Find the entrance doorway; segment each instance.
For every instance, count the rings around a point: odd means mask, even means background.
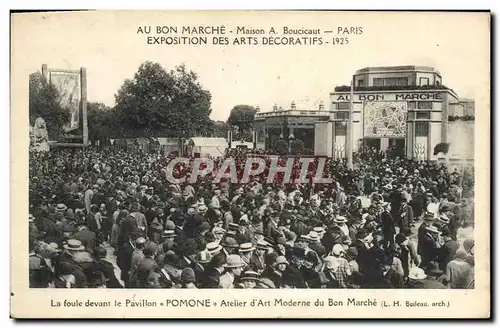
[[[404,157],[405,155],[405,139],[403,138],[389,138],[389,146],[394,156]]]
[[[370,149],[374,148],[378,150],[382,149],[381,148],[381,139],[379,138],[365,138],[364,141],[364,145]]]

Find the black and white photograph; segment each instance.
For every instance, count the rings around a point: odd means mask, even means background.
[[[52,293],[65,288],[67,295],[43,300],[42,309],[68,317],[71,310],[92,310],[127,315],[129,311],[162,311],[163,306],[192,311],[210,310],[241,311],[296,311],[310,306],[330,317],[346,309],[385,316],[382,309],[418,317],[423,309],[436,317],[469,308],[473,316],[489,315],[489,224],[489,101],[489,13],[401,12],[388,13],[324,12],[93,12],[23,13],[12,15],[13,82],[25,91],[15,95],[23,99],[12,105],[13,124],[21,128],[13,136],[26,151],[11,168],[20,182],[14,195],[20,195],[12,223],[13,263],[13,282],[27,293]],[[111,289],[119,293],[141,293],[119,300],[89,289]],[[39,309],[18,307],[20,316],[45,316]],[[188,293],[180,289],[208,289],[217,291]],[[243,295],[269,295],[255,301]],[[393,288],[406,290],[387,298]],[[245,289],[276,289],[251,293]],[[210,300],[211,292],[222,296]],[[484,302],[471,295],[484,295]]]

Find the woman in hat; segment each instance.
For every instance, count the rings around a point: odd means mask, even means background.
[[[196,284],[197,280],[196,279],[195,273],[193,269],[189,267],[187,267],[182,270],[180,278],[181,283],[181,287],[179,288],[188,289],[197,289]]]
[[[257,272],[248,270],[250,271],[245,271],[241,276],[241,280],[243,284],[244,289],[251,289],[256,288],[260,280],[259,279],[259,275]]]

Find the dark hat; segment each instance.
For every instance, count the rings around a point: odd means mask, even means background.
[[[440,275],[444,273],[442,272],[444,271],[440,270],[439,265],[437,262],[432,261],[427,264],[425,272],[429,275]]]
[[[369,235],[369,231],[365,229],[361,229],[357,232],[356,237],[358,239],[363,239]]]
[[[210,231],[209,231],[205,233],[204,238],[205,239],[207,243],[216,241],[216,239],[214,233]]]
[[[445,226],[441,228],[441,235],[444,236],[450,236],[451,234],[450,229],[446,226]]]
[[[199,231],[210,230],[210,228],[211,228],[209,223],[205,221],[204,222],[203,221],[199,227]]]
[[[87,286],[90,287],[96,287],[104,284],[110,279],[107,279],[102,271],[92,271],[91,273],[87,275]]]
[[[216,254],[212,259],[210,263],[215,267],[220,267],[224,265],[225,264],[225,260],[224,255],[220,254]]]
[[[294,247],[293,250],[293,254],[295,257],[304,259],[306,254],[305,253],[305,249],[300,247]]]
[[[399,244],[405,241],[406,240],[406,236],[404,234],[400,233],[398,234],[397,234],[395,238],[395,242]]]
[[[192,239],[187,239],[185,243],[183,248],[183,252],[185,256],[190,255],[196,254],[197,252],[197,244],[196,240]]]
[[[232,237],[227,237],[221,242],[221,246],[228,247],[238,248],[239,246],[238,242]]]
[[[189,267],[187,267],[183,269],[181,273],[181,277],[180,278],[183,283],[192,283],[196,282],[196,278],[195,273],[193,269]]]
[[[178,256],[176,255],[174,251],[170,250],[166,252],[164,256],[164,263],[173,265],[177,265],[179,260]]]

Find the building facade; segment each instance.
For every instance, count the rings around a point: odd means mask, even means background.
[[[408,157],[426,160],[436,160],[435,147],[439,144],[449,144],[456,156],[473,157],[473,134],[474,100],[462,99],[450,88],[442,84],[442,75],[433,67],[411,66],[395,66],[393,67],[371,67],[360,69],[354,74],[353,111],[353,140],[355,150],[364,145],[385,151],[390,147],[397,153]],[[350,98],[350,86],[339,86],[330,95],[330,109],[334,114],[333,138],[335,144],[345,144],[347,122],[349,118]],[[460,134],[454,130],[461,130]]]
[[[273,149],[276,142],[280,137],[288,141],[292,136],[303,141],[305,149],[314,150],[315,127],[315,123],[319,121],[329,121],[333,119],[335,113],[325,110],[323,104],[319,104],[318,108],[314,110],[308,109],[298,109],[293,101],[288,109],[284,109],[275,105],[272,111],[266,112],[259,112],[255,115],[254,122],[254,128],[256,139],[256,149]]]
[[[353,97],[353,150],[358,151],[363,145],[385,151],[389,149],[398,155],[424,160],[437,160],[439,155],[436,151],[438,145],[448,144],[450,156],[469,160],[473,159],[474,149],[474,101],[469,99],[461,99],[454,90],[442,84],[442,75],[433,67],[411,66],[394,66],[392,67],[368,67],[356,71],[353,77],[354,84]],[[329,105],[320,104],[318,108],[310,109],[297,109],[293,101],[289,109],[275,107],[269,112],[260,112],[256,114],[254,123],[256,146],[260,149],[271,149],[280,137],[286,140],[292,135],[302,140],[306,149],[310,149],[322,155],[344,157],[346,153],[346,139],[351,100],[351,86],[336,86],[329,96]]]

